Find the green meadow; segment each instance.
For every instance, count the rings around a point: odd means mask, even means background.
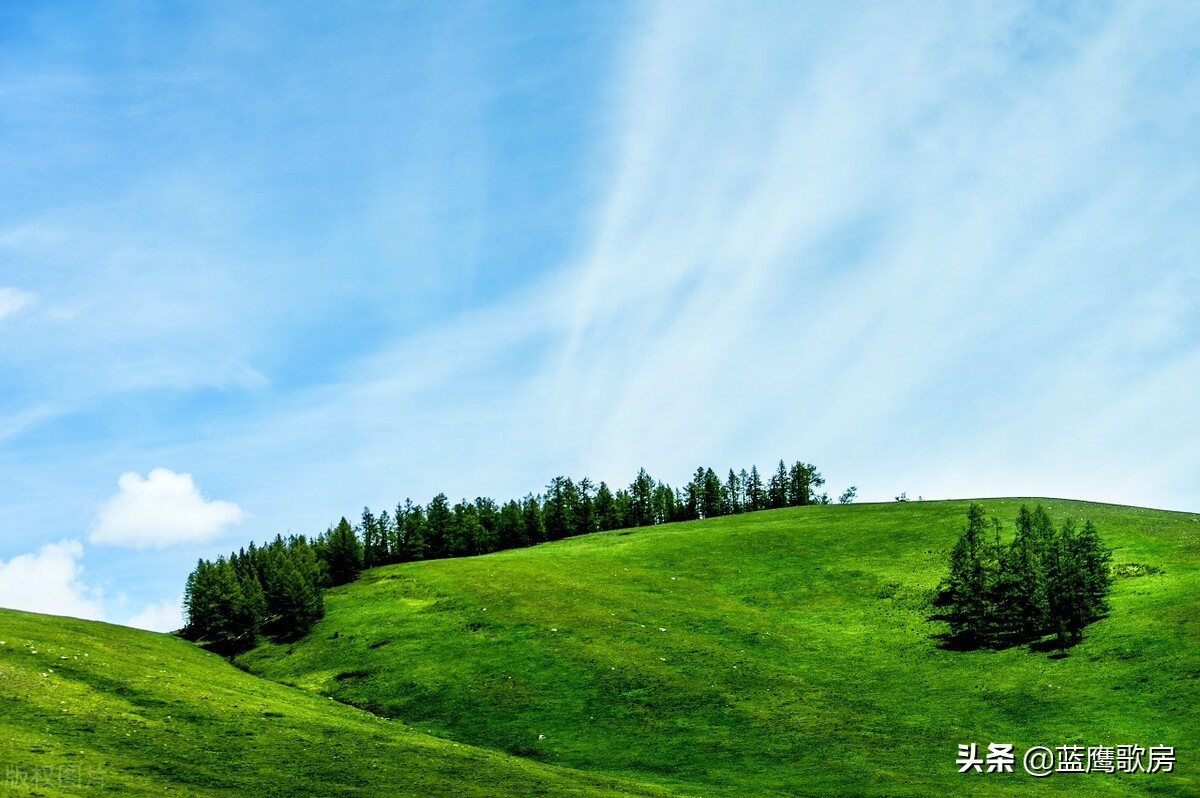
[[[1054,499],[1000,499],[981,502],[1010,528],[1020,504],[1044,503],[1055,520],[1091,518],[1114,553],[1118,573],[1108,616],[1086,628],[1084,642],[1062,654],[1053,648],[957,651],[943,647],[932,601],[969,504],[964,501],[804,507],[592,535],[482,557],[410,563],[368,570],[354,583],[327,592],[327,615],[306,638],[292,645],[263,645],[237,659],[250,672],[407,723],[419,731],[534,761],[642,781],[694,795],[793,795],[1066,794],[1071,795],[1200,794],[1200,612],[1200,516]],[[1063,773],[1037,780],[1023,772],[1019,755],[1034,745],[1117,746],[1175,746],[1173,773]],[[957,773],[958,744],[1013,743],[1019,756],[1014,773]]]
[[[845,795],[1200,795],[1200,613],[1200,519],[1198,515],[1057,500],[999,499],[981,503],[1010,526],[1020,504],[1044,503],[1055,520],[1091,518],[1113,550],[1117,573],[1108,616],[1088,627],[1082,643],[1070,649],[948,650],[931,602],[969,502],[930,502],[804,507],[591,535],[487,556],[392,565],[363,572],[356,582],[326,592],[326,615],[308,636],[292,644],[263,644],[230,662],[174,637],[99,623],[0,610],[0,766],[10,795],[661,795],[724,796]],[[1175,745],[1175,771],[1138,774],[1064,773],[1037,780],[1022,772],[1019,755],[1030,746]],[[957,773],[958,744],[1014,743],[1019,756],[1014,774]]]
[[[222,659],[174,637],[95,622],[0,610],[0,796],[178,795],[183,796],[398,796],[663,795],[665,791],[621,780],[571,771],[424,735],[320,696],[309,694],[246,674]]]

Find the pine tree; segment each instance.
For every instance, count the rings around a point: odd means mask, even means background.
[[[756,465],[752,465],[751,470],[746,481],[747,501],[750,510],[753,511],[764,509],[766,505],[765,499],[766,499],[762,481],[758,471]]]
[[[452,507],[450,520],[446,528],[445,543],[445,552],[447,556],[456,557],[474,553],[475,542],[480,536],[482,529],[474,505],[464,499]]]
[[[618,528],[615,498],[605,482],[601,481],[596,493],[594,504],[598,531],[608,531]]]
[[[705,472],[704,467],[698,467],[691,480],[683,487],[682,520],[694,520],[702,517],[703,509],[704,478]]]
[[[814,465],[797,461],[791,468],[788,475],[788,506],[802,506],[821,502],[816,490],[826,483]],[[852,492],[849,498],[853,498]]]
[[[984,561],[984,511],[980,505],[972,503],[968,510],[967,525],[950,553],[950,571],[943,585],[944,594],[949,605],[949,619],[952,637],[969,642],[980,642],[985,638],[987,582]]]
[[[631,527],[635,525],[633,507],[633,501],[628,491],[624,489],[619,489],[614,496],[616,526],[613,528],[622,529]]]
[[[1079,561],[1084,574],[1084,591],[1088,612],[1089,621],[1099,618],[1109,610],[1107,596],[1113,581],[1110,568],[1112,551],[1104,546],[1094,525],[1088,519],[1079,535],[1077,540]]]
[[[500,548],[498,524],[499,516],[499,510],[494,500],[487,497],[477,497],[474,504],[475,512],[479,525],[473,544],[473,551],[477,554],[484,554],[492,552]]]
[[[438,493],[427,505],[425,516],[425,550],[424,555],[426,559],[442,558],[449,555],[450,549],[450,527],[452,520],[452,513],[448,499],[444,493]]]
[[[404,562],[422,559],[425,551],[425,518],[423,508],[419,505],[414,505],[410,499],[406,499],[403,505],[397,505],[396,512],[397,540],[397,560]]]
[[[379,537],[377,560],[378,564],[385,564],[397,562],[396,533],[396,528],[392,518],[385,508],[380,514],[377,520],[377,526]]]
[[[1001,604],[999,626],[1004,634],[1014,639],[1032,639],[1041,635],[1049,626],[1049,606],[1047,594],[1047,571],[1049,547],[1050,518],[1039,504],[1036,513],[1031,513],[1024,504],[1019,510],[1016,521],[1016,533],[1005,558],[1002,576],[1004,584],[1004,598]]]
[[[520,504],[515,500],[510,500],[503,505],[500,511],[497,527],[498,539],[498,545],[500,549],[511,549],[525,545],[523,532],[522,513]]]
[[[630,523],[634,526],[642,526],[654,523],[652,508],[652,496],[655,485],[654,480],[650,477],[645,468],[641,468],[629,488],[629,499]]]
[[[778,464],[777,470],[768,482],[767,495],[767,506],[774,509],[788,506],[788,493],[789,479],[787,469],[782,458]]]
[[[379,530],[376,518],[368,507],[364,506],[362,511],[361,522],[361,533],[363,556],[363,568],[373,568],[378,562]]]
[[[326,567],[325,569],[329,584],[333,586],[347,583],[356,579],[363,566],[363,556],[362,545],[348,521],[343,517],[335,527],[326,533],[323,549]]]
[[[742,512],[741,484],[737,475],[731,467],[728,472],[723,494],[724,506],[724,514],[737,514]]]
[[[723,514],[724,505],[723,496],[723,489],[721,480],[710,466],[704,470],[702,481],[701,500],[701,511],[704,518],[714,518]]]
[[[579,513],[576,534],[589,534],[599,530],[595,507],[595,486],[588,477],[583,477],[578,484],[579,506]]]
[[[655,485],[652,501],[654,523],[665,523],[680,520],[681,510],[680,504],[676,499],[675,493],[667,484],[660,482]]]
[[[541,508],[538,498],[531,494],[527,494],[522,503],[523,531],[523,537],[526,545],[535,545],[544,541],[546,537]]]

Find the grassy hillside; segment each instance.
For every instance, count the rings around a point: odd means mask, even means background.
[[[99,623],[0,610],[0,767],[4,772],[0,795],[245,795],[249,796],[434,795],[476,796],[515,795],[661,795],[664,791],[547,766],[422,735],[347,706],[243,673],[222,660],[176,638]]]
[[[1061,658],[1023,648],[961,652],[944,650],[933,635],[945,626],[928,620],[932,595],[965,515],[967,502],[811,507],[596,535],[491,556],[384,567],[327,594],[327,616],[307,638],[291,646],[264,645],[239,660],[256,673],[404,720],[420,730],[546,762],[649,781],[703,795],[886,794],[1200,794],[1200,606],[1200,519],[1197,515],[1043,499],[1055,519],[1092,518],[1119,562],[1161,567],[1160,574],[1129,566],[1113,588],[1111,616],[1088,628],[1084,642]],[[1059,774],[1037,781],[1017,768],[1014,774],[957,774],[957,744],[1015,743],[1019,753],[1034,745],[1175,745],[1178,764],[1171,774]],[[1010,526],[1021,499],[982,502]]]

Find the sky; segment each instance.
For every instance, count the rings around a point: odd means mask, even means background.
[[[1194,3],[672,3],[48,3],[0,5],[0,605],[165,630],[179,627],[182,585],[196,562],[281,533],[318,534],[339,518],[433,496],[519,498],[561,474],[625,486],[640,467],[678,486],[699,466],[772,469],[780,458],[817,464],[834,496],[854,484],[860,501],[1011,496],[1068,497],[1196,512],[1200,503],[1200,6]]]

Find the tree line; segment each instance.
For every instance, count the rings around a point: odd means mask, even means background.
[[[1034,641],[1053,634],[1061,648],[1081,641],[1083,627],[1102,616],[1108,609],[1106,597],[1112,582],[1109,566],[1112,551],[1104,546],[1094,525],[1087,520],[1081,528],[1071,519],[1056,527],[1041,504],[1031,511],[1023,505],[1017,514],[1014,538],[1006,544],[1002,539],[1002,525],[995,517],[988,521],[980,504],[969,506],[965,528],[950,553],[949,572],[941,585],[938,603],[946,608],[952,640],[959,645],[996,647]]]
[[[642,468],[628,486],[614,491],[604,482],[558,476],[551,480],[543,493],[501,503],[485,497],[453,503],[441,492],[423,507],[408,499],[378,513],[364,506],[359,524],[353,526],[344,518],[310,541],[304,535],[280,536],[262,548],[252,545],[215,561],[201,560],[186,582],[184,602],[187,621],[183,635],[226,652],[252,647],[264,635],[283,641],[301,636],[323,615],[322,589],[353,581],[364,568],[416,560],[475,555],[534,545],[577,535],[671,522],[694,520],[767,509],[831,503],[827,494],[818,491],[826,482],[814,465],[797,461],[788,467],[783,460],[765,481],[755,465],[720,478],[712,468],[699,467],[681,490],[653,478]],[[853,487],[838,500],[845,503],[854,500]]]

